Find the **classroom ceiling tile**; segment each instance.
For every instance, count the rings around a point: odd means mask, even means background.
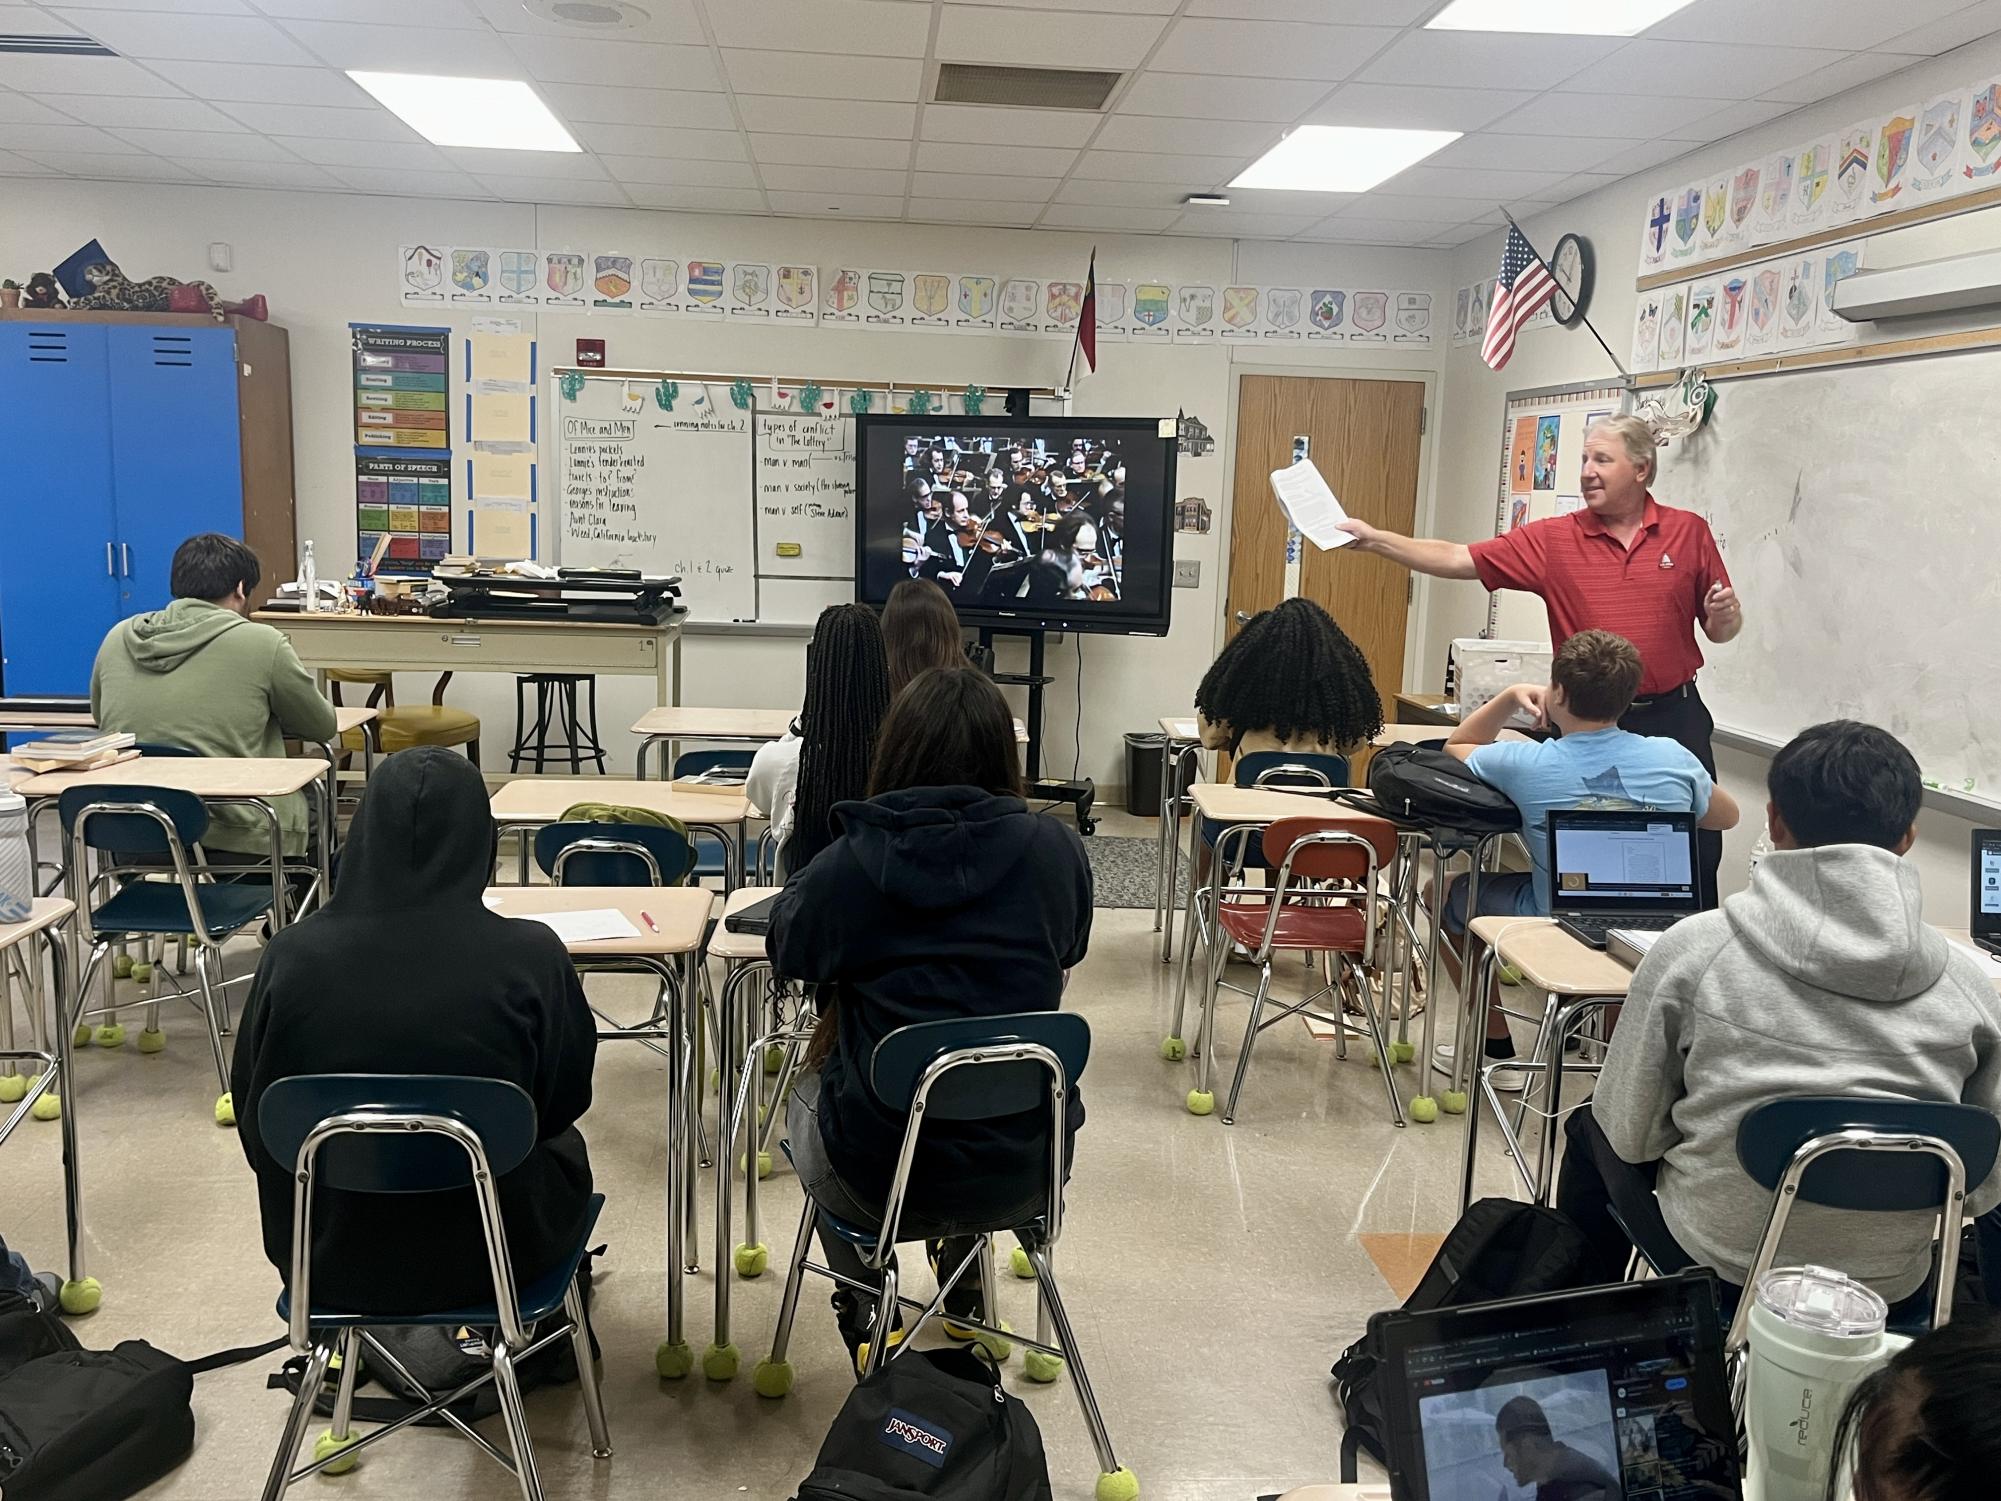
[[[525,203],[548,203],[624,207],[630,203],[622,188],[615,182],[578,181],[499,174],[478,174],[474,179],[502,200]]]
[[[1395,38],[1396,32],[1385,28],[1186,18],[1178,19],[1148,63],[1150,68],[1172,72],[1300,79],[1340,80],[1349,76]]]
[[[1446,248],[1456,247],[1495,232],[1495,227],[1483,224],[1467,224],[1443,231],[1433,236],[1429,243]]]
[[[35,94],[56,93],[133,96],[177,96],[175,85],[129,59],[35,54],[0,54],[0,86]],[[156,70],[165,74],[165,65]]]
[[[891,101],[917,101],[925,65],[919,60],[726,49],[722,53],[731,88],[745,93],[854,100]]]
[[[1344,217],[1348,215],[1443,225],[1457,224],[1472,219],[1481,205],[1464,200],[1392,193],[1379,189],[1363,194],[1351,196],[1352,201],[1338,210]],[[1481,211],[1491,213],[1496,223],[1500,221],[1498,211],[1487,209]]]
[[[490,199],[497,196],[467,174],[444,170],[413,170],[374,166],[352,166],[335,164],[325,169],[349,190],[382,195],[446,198]]]
[[[1274,124],[1119,115],[1107,119],[1091,144],[1099,149],[1188,154],[1239,154],[1254,160],[1279,139],[1284,129]]]
[[[1119,114],[1291,124],[1326,95],[1327,83],[1317,80],[1221,77],[1161,72],[1148,69],[1133,80],[1117,103]]]
[[[764,194],[758,189],[708,188],[653,184],[631,184],[625,190],[633,203],[641,208],[682,210],[702,212],[764,214],[767,210]]]
[[[901,196],[904,190],[906,173],[901,170],[857,166],[843,167],[796,165],[762,165],[757,173],[768,191],[812,193],[824,191],[845,194]]]
[[[0,126],[32,123],[62,125],[82,122],[83,118],[76,110],[52,108],[52,104],[63,99],[83,101],[95,100],[98,96],[43,96],[43,102],[9,91],[0,91]],[[112,99],[111,104],[120,105],[138,102]]]
[[[1440,88],[1348,82],[1306,115],[1304,123],[1340,126],[1467,131],[1484,128],[1537,96],[1521,90],[1469,88]]]
[[[1963,6],[1966,0],[1899,0],[1893,5],[1877,0],[1812,0],[1810,38],[1832,47],[1856,50],[1883,48],[1901,33],[1949,15]],[[1646,36],[1653,39],[1721,43],[1734,43],[1750,36],[1784,37],[1804,29],[1798,0],[1698,0],[1647,29]]]
[[[1981,0],[1981,2],[1952,12],[1938,20],[1888,39],[1885,45],[1892,51],[1927,56],[1934,56],[2001,30],[2001,0]]]
[[[186,14],[252,15],[253,11],[247,0],[60,0],[65,8],[98,10],[103,9],[134,11],[168,11]],[[0,0],[0,5],[25,7],[31,0]],[[0,16],[8,21],[9,29],[13,29],[13,17],[1,9]]]
[[[1418,29],[1406,33],[1357,75],[1362,82],[1442,88],[1483,87],[1499,81],[1528,90],[1544,90],[1580,73],[1620,48],[1622,39],[1541,34],[1502,34]]]
[[[161,61],[149,65],[152,72],[167,80],[151,90],[113,89],[105,92],[126,93],[155,92],[172,94],[174,84],[201,99],[220,102],[272,103],[338,107],[381,108],[377,102],[342,73],[329,68],[266,68],[234,63]]]
[[[1532,98],[1496,122],[1489,122],[1495,129],[1521,135],[1562,137],[1601,133],[1623,137],[1655,138],[1669,135],[1713,110],[1710,102],[1665,95],[1549,92]]]
[[[911,58],[924,58],[930,19],[929,7],[912,5],[906,0],[721,0],[706,7],[716,45],[723,47]]]
[[[1535,196],[1567,174],[1559,173],[1466,168],[1448,168],[1419,165],[1395,176],[1386,183],[1399,193],[1428,195],[1446,199],[1475,199],[1488,204]]]
[[[958,143],[920,142],[917,148],[916,165],[919,170],[941,172],[988,172],[1011,176],[1036,177],[1060,176],[1069,171],[1080,155],[1070,148],[1035,148],[996,144],[987,146]]]
[[[738,93],[736,102],[747,131],[798,134],[824,133],[830,135],[909,140],[915,128],[918,110],[914,104],[856,100],[803,99]]]
[[[873,195],[849,195],[801,192],[767,192],[774,212],[782,214],[814,216],[838,216],[844,218],[897,219],[903,217],[903,200],[901,196]]]
[[[310,65],[317,60],[274,23],[253,17],[203,16],[196,20],[182,14],[80,9],[56,10],[51,13],[125,57],[141,59],[221,60],[264,65]]]
[[[1438,8],[1438,0],[1190,0],[1185,13],[1193,16],[1379,26],[1402,26],[1419,22]]]
[[[1039,218],[1038,225],[1046,227],[1120,231],[1161,232],[1178,217],[1178,211],[1165,209],[1158,210],[1104,205],[1059,203],[1050,205]]]
[[[443,28],[322,21],[287,21],[286,30],[327,65],[334,68],[466,76],[519,77],[519,63],[502,39],[493,33]]]
[[[1437,239],[1444,231],[1442,226],[1413,221],[1363,218],[1345,214],[1315,223],[1300,233],[1299,238],[1343,243],[1414,244]]]
[[[163,182],[197,181],[196,175],[179,164],[142,153],[116,154],[33,149],[22,149],[17,153],[45,167],[77,178]]]
[[[1625,174],[1586,171],[1573,174],[1545,190],[1548,199],[1559,205],[1586,194],[1621,181]]]
[[[634,8],[641,14],[625,18],[634,24],[590,28],[633,42],[701,45],[705,40],[693,0],[646,0]],[[556,20],[534,12],[521,0],[463,0],[499,33],[529,37],[575,39],[580,27],[575,23]]]
[[[730,131],[735,125],[726,93],[640,88],[609,88],[586,84],[540,83],[536,89],[547,104],[573,126],[598,123]]]
[[[1703,142],[1694,140],[1664,139],[1645,143],[1622,152],[1598,164],[1596,170],[1623,176],[1641,172],[1699,149]]]
[[[1054,195],[1059,203],[1101,204],[1131,207],[1180,209],[1187,190],[1179,184],[1124,181],[1100,181],[1072,178],[1062,183]]]
[[[1032,226],[1043,210],[1040,203],[1015,204],[984,199],[912,198],[908,201],[905,218],[919,222],[963,223],[1004,227],[1027,228]]]
[[[194,129],[224,131],[244,130],[245,126],[214,106],[193,99],[158,97],[129,98],[116,96],[78,95],[43,95],[42,103],[77,121],[96,127],[124,127],[148,129]],[[0,120],[7,120],[4,101],[0,101]]]
[[[292,152],[305,160],[328,166],[378,167],[404,171],[449,171],[454,166],[440,149],[426,143],[362,142],[326,139],[322,137],[277,137]]]
[[[751,153],[760,164],[850,166],[866,165],[902,169],[909,167],[914,151],[914,143],[833,136],[772,134],[754,134],[749,137]]]
[[[1761,92],[1762,99],[1803,105],[1843,92],[1881,76],[1885,73],[1921,61],[1919,57],[1878,51],[1853,55],[1804,74],[1785,83],[1766,87]]]
[[[1193,208],[1184,211],[1167,230],[1169,234],[1239,238],[1287,239],[1317,223],[1320,216],[1311,213],[1295,214],[1244,213],[1229,209]]]
[[[294,161],[240,161],[186,158],[177,160],[180,165],[209,181],[223,185],[288,190],[314,189],[337,190],[344,186],[329,169]]]
[[[0,175],[27,176],[58,175],[57,169],[46,167],[27,158],[0,149]]]
[[[703,46],[633,43],[587,38],[537,36],[511,39],[519,63],[511,60],[503,76],[517,76],[524,63],[531,78],[550,82],[677,90],[720,91],[724,86],[711,49]]]
[[[1014,203],[1046,202],[1061,184],[1059,178],[972,173],[945,173],[920,170],[912,175],[911,193],[915,196],[939,198],[987,198]]]
[[[1604,66],[1585,69],[1560,85],[1565,92],[1606,92],[1612,85],[1629,84],[1646,93],[1726,100],[1761,97],[1767,89],[1843,59],[1843,52],[1824,48],[1640,40],[1628,41],[1607,59]]]
[[[222,113],[247,128],[271,135],[322,136],[339,139],[421,142],[423,138],[387,109],[351,109],[283,104],[225,103],[219,107]]]
[[[1097,14],[1069,10],[1053,21],[1025,24],[1019,14],[1003,8],[955,4],[943,7],[932,55],[946,61],[1092,69],[1127,69],[1142,63],[1167,24],[1159,17]]]
[[[104,130],[78,124],[65,123],[52,125],[38,124],[10,126],[7,131],[6,146],[17,151],[70,151],[120,153],[140,151],[145,148],[132,146]]]
[[[298,158],[272,138],[246,132],[169,130],[121,130],[112,133],[133,147],[169,158],[194,157],[218,160],[257,161],[290,161]]]
[[[528,178],[548,177],[576,181],[601,181],[609,174],[600,160],[588,154],[489,148],[439,148],[451,165],[475,176],[501,175]]]
[[[1544,137],[1482,131],[1460,137],[1426,159],[1426,164],[1438,167],[1493,168],[1516,170],[1532,166],[1541,170],[1562,173],[1586,171],[1619,152],[1645,144],[1645,140],[1587,134],[1576,137]]]
[[[1129,153],[1091,150],[1084,153],[1078,162],[1075,177],[1086,179],[1180,184],[1185,192],[1205,190],[1237,174],[1247,162],[1246,157]]]
[[[1101,117],[1093,112],[926,103],[919,125],[921,139],[941,142],[979,144],[998,140],[1025,146],[1082,146],[1099,126]]]
[[[749,159],[742,134],[734,130],[704,130],[622,125],[584,125],[576,128],[573,135],[589,151],[625,155],[680,156],[696,159],[726,161],[744,161]]]
[[[1349,205],[1363,200],[1364,195],[1355,193],[1229,188],[1227,194],[1231,201],[1229,207],[1231,211],[1258,212],[1277,214],[1307,214],[1317,219]]]
[[[433,28],[483,29],[487,22],[464,0],[256,0],[256,10],[274,19],[340,21],[417,26]],[[103,0],[103,3],[125,3],[125,0]],[[83,0],[65,0],[76,5]],[[163,8],[173,1],[163,0]]]
[[[625,182],[711,187],[756,187],[757,178],[750,164],[743,162],[721,162],[671,158],[607,155],[602,158],[604,168],[616,179]],[[482,178],[493,174],[478,173]]]
[[[1787,102],[1753,99],[1731,103],[1669,134],[1679,138],[1700,140],[1705,143],[1722,139],[1793,112],[1798,106]]]
[[[1171,15],[1179,8],[1180,0],[1006,0],[1012,8],[1042,11],[1074,11],[1082,7],[1092,11],[1133,15]],[[945,0],[945,9],[960,4],[991,3],[991,0]]]

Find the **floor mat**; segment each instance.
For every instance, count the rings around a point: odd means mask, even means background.
[[[1096,908],[1150,909],[1154,907],[1159,873],[1159,846],[1154,838],[1095,835],[1083,840],[1094,878]],[[1177,909],[1186,899],[1188,873],[1185,858],[1181,863],[1176,901]]]

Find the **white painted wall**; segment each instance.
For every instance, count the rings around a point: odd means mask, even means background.
[[[396,295],[396,246],[405,243],[509,245],[540,248],[677,247],[723,258],[807,258],[820,265],[959,265],[1039,277],[1080,274],[1095,238],[1067,233],[735,217],[227,189],[8,179],[0,225],[0,266],[20,280],[96,236],[131,276],[203,277],[209,241],[233,245],[236,271],[212,278],[228,297],[262,291],[291,337],[299,528],[326,559],[346,557],[354,539],[349,322],[469,323],[470,314],[401,308]],[[1209,498],[1219,522],[1209,536],[1177,538],[1177,556],[1202,562],[1202,588],[1174,591],[1172,632],[1166,640],[1089,637],[1084,642],[1082,773],[1097,778],[1104,796],[1123,783],[1121,734],[1185,709],[1218,641],[1228,542],[1230,361],[1318,366],[1348,373],[1441,372],[1449,323],[1446,253],[1192,238],[1096,236],[1101,275],[1219,283],[1236,280],[1430,289],[1445,327],[1434,351],[1245,351],[1101,344],[1099,373],[1080,382],[1074,410],[1083,415],[1168,415],[1181,408],[1204,418],[1219,441],[1213,457],[1181,461],[1180,492]],[[1062,343],[815,329],[758,329],[547,312],[527,318],[547,363],[570,363],[577,336],[606,337],[612,366],[713,370],[803,378],[887,378],[949,386],[1060,383],[1069,352]],[[803,641],[689,637],[684,646],[684,703],[781,706],[797,703],[803,687]],[[1053,648],[1046,759],[1067,773],[1074,755],[1076,638]],[[455,680],[450,697],[483,716],[488,766],[497,766],[513,721],[512,679],[477,674]],[[638,679],[602,679],[599,718],[618,771],[630,767],[626,727],[651,698]],[[421,699],[429,686],[411,679],[398,692]],[[554,468],[545,436],[544,475]]]
[[[2001,36],[1991,37],[1611,185],[1522,223],[1530,239],[1547,254],[1564,232],[1579,232],[1595,245],[1599,272],[1588,314],[1623,362],[1631,338],[1639,232],[1645,202],[1658,187],[1720,173],[1886,109],[2001,71]],[[1497,481],[1496,454],[1506,392],[1614,377],[1615,368],[1585,329],[1525,331],[1504,371],[1489,371],[1471,346],[1448,350],[1436,492],[1436,535],[1471,540],[1492,534]],[[1922,872],[1930,921],[1959,928],[1968,923],[1968,856],[1971,821],[1928,808],[1920,818],[1920,839],[1912,855]],[[1484,625],[1486,596],[1476,584],[1432,582],[1421,589],[1425,635],[1416,684],[1433,688],[1441,681],[1446,647],[1454,636],[1475,634]],[[1878,237],[1866,264],[1883,265],[1959,253],[2001,243],[2001,213],[1990,210]],[[1767,757],[1719,747],[1720,778],[1748,812],[1743,825],[1726,838],[1722,882],[1726,894],[1743,885],[1750,847],[1763,820]],[[1499,232],[1454,252],[1454,286],[1494,276],[1504,239]],[[1703,644],[1713,654],[1731,650]],[[1983,420],[1975,406],[1969,420]]]

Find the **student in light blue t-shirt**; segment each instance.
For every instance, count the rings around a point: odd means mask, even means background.
[[[1735,801],[1715,784],[1695,756],[1673,739],[1636,735],[1618,727],[1641,681],[1642,662],[1632,643],[1608,631],[1586,630],[1570,637],[1554,655],[1550,685],[1518,684],[1475,711],[1447,740],[1445,749],[1516,803],[1522,815],[1522,832],[1534,863],[1533,873],[1482,875],[1475,916],[1547,914],[1551,907],[1551,875],[1548,867],[1547,818],[1552,810],[1585,808],[1687,811],[1697,814],[1699,828],[1728,830],[1740,816]],[[1499,742],[1498,736],[1518,710],[1526,710],[1541,727],[1557,730],[1558,739]],[[1445,931],[1456,938],[1466,928],[1466,879],[1462,875],[1449,884],[1444,909]],[[1504,1017],[1492,1012],[1486,1049],[1488,1057],[1514,1056]],[[1496,1079],[1500,1088],[1520,1088],[1521,1072],[1509,1069]]]

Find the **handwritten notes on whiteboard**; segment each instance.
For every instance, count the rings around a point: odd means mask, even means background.
[[[757,416],[755,483],[758,575],[770,577],[852,580],[855,555],[855,473],[852,419],[823,414],[762,413]]]

